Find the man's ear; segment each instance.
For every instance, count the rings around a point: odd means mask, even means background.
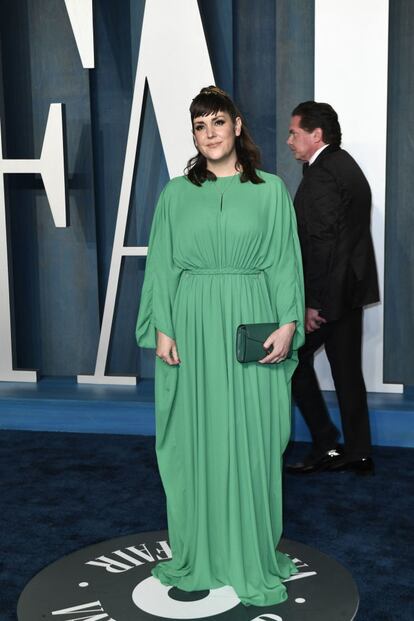
[[[315,142],[323,142],[323,132],[321,128],[316,128],[313,132],[315,140]]]

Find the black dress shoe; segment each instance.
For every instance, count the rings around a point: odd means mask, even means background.
[[[375,466],[373,461],[371,457],[364,457],[356,459],[348,458],[346,456],[342,456],[337,459],[332,461],[329,465],[328,469],[333,472],[347,471],[351,471],[356,473],[360,475],[375,475]]]
[[[287,464],[285,469],[287,473],[296,474],[310,474],[312,473],[330,469],[329,466],[337,459],[342,457],[341,449],[338,447],[330,450],[317,458],[310,456],[303,461],[295,464]]]

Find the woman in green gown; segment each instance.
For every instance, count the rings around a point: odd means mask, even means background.
[[[162,191],[154,216],[136,331],[137,343],[142,347],[156,348],[155,398],[157,459],[167,499],[168,527],[173,560],[159,563],[152,572],[165,585],[173,585],[187,592],[231,585],[243,604],[262,606],[276,604],[288,598],[282,581],[298,571],[290,559],[276,550],[282,531],[282,504],[281,473],[282,455],[290,435],[291,377],[297,362],[296,351],[302,343],[304,306],[301,261],[294,213],[288,192],[279,177],[258,170],[258,151],[248,134],[239,112],[228,95],[216,87],[207,87],[193,100],[190,110],[197,156],[190,161],[185,176],[172,179]],[[263,359],[257,363],[240,364],[235,358],[235,334],[239,324],[279,322],[280,327],[265,341]],[[285,359],[292,345],[294,355]]]

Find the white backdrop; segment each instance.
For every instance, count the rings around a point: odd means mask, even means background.
[[[338,113],[343,135],[343,145],[357,160],[367,177],[371,187],[373,199],[372,229],[380,283],[381,298],[383,299],[384,281],[385,183],[386,159],[387,103],[388,42],[388,0],[315,0],[315,100],[329,102]],[[383,383],[383,304],[381,303],[365,310],[364,321],[363,365],[368,392],[402,392],[403,386]],[[317,357],[315,366],[323,389],[333,390],[332,380],[325,354],[321,353]]]

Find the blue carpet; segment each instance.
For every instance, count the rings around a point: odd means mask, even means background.
[[[0,621],[15,621],[16,600],[28,580],[42,568],[64,555],[94,542],[136,532],[166,528],[165,500],[157,470],[152,437],[135,436],[0,431],[0,465],[2,481],[0,524],[1,557]],[[312,475],[307,477],[286,476],[284,505],[285,521],[285,537],[311,545],[334,557],[351,571],[360,589],[361,603],[357,621],[411,621],[414,617],[412,590],[414,575],[411,556],[413,547],[412,522],[413,461],[414,450],[382,447],[374,450],[378,474],[371,478],[359,478],[349,473]],[[290,458],[300,456],[308,447],[298,442],[290,450]]]

